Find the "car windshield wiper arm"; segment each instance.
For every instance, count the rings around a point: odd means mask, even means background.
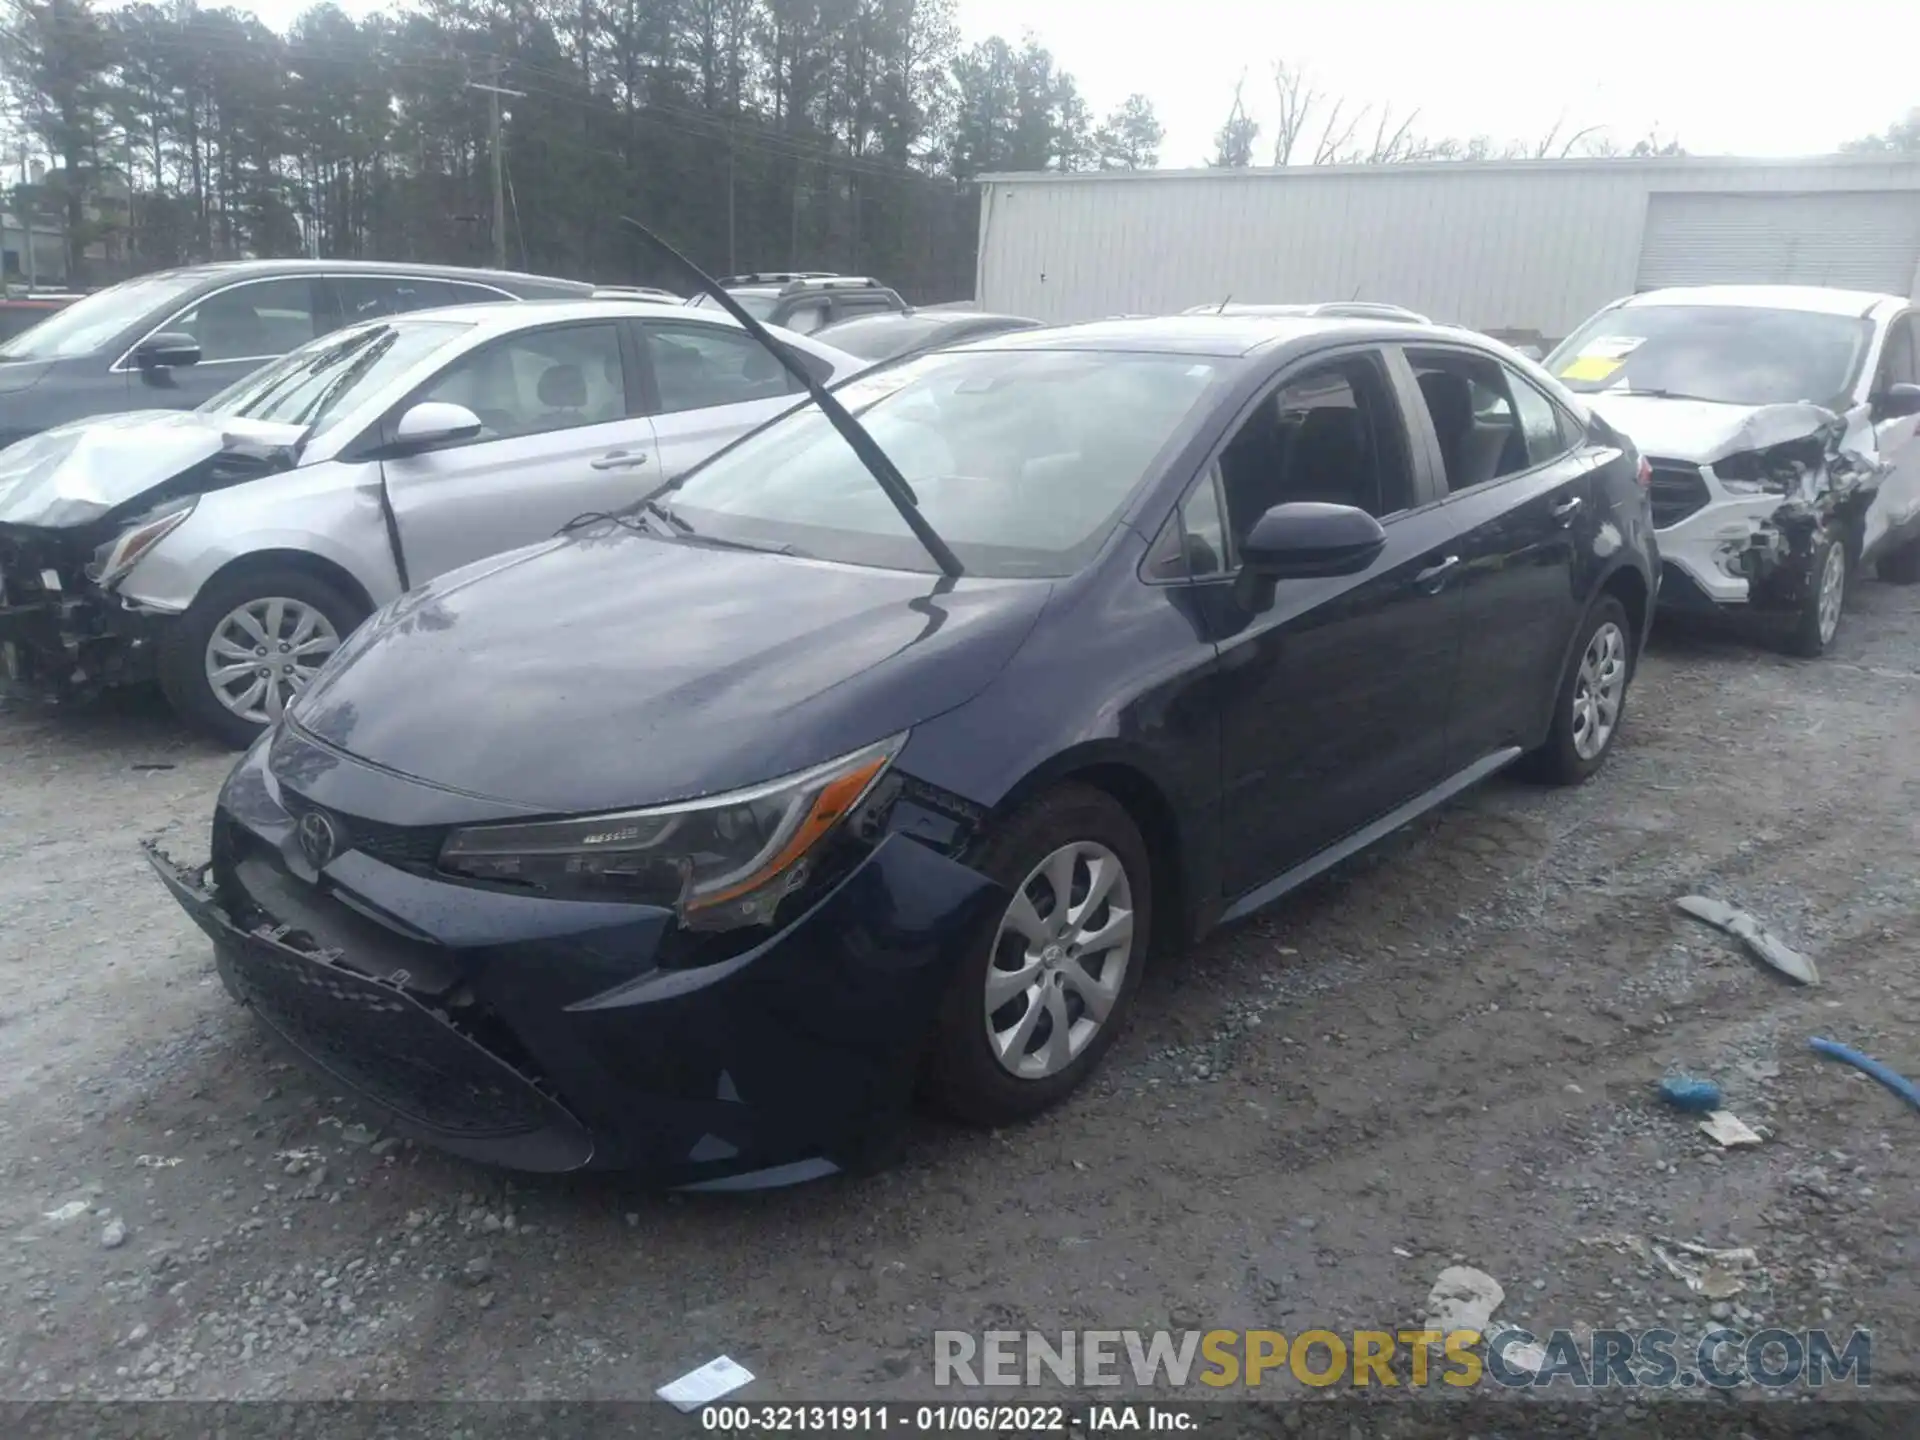
[[[712,278],[657,235],[630,217],[622,217],[622,223],[695,279],[702,291],[744,327],[803,387],[875,479],[910,530],[936,562],[943,573],[953,578],[965,573],[961,562],[919,509],[912,487],[861,424],[817,381],[797,359]]]

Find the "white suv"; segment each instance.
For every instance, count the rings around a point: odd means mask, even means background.
[[[1795,286],[1714,286],[1649,292],[1617,302],[1590,318],[1548,357],[1547,368],[1634,441],[1652,468],[1652,500],[1662,561],[1661,606],[1731,610],[1765,622],[1798,654],[1821,655],[1834,639],[1852,572],[1875,565],[1883,579],[1910,583],[1920,576],[1920,305],[1893,295]]]

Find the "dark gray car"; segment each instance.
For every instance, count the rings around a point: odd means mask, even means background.
[[[67,421],[136,409],[193,409],[255,368],[345,324],[412,310],[507,299],[586,298],[593,292],[589,284],[520,274],[423,265],[313,260],[279,260],[218,263],[154,272],[87,295],[0,346],[0,446]]]

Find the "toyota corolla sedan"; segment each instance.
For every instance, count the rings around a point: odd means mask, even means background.
[[[403,590],[473,561],[548,537],[580,514],[624,506],[800,400],[804,387],[727,315],[638,300],[477,304],[391,317],[338,330],[253,373],[194,411],[136,411],[61,425],[0,450],[0,660],[11,685],[57,700],[82,699],[108,686],[158,679],[175,710],[203,731],[241,748],[262,731],[364,617]],[[821,382],[854,374],[867,363],[803,336],[783,337]]]
[[[1211,316],[1028,331],[916,358],[837,387],[847,417],[804,405],[601,526],[460,570],[389,605],[355,634],[234,771],[217,802],[208,864],[184,866],[150,850],[160,877],[205,932],[231,992],[321,1072],[387,1111],[398,1129],[462,1155],[540,1171],[616,1165],[707,1189],[778,1185],[873,1161],[918,1092],[971,1123],[1006,1124],[1062,1100],[1101,1061],[1154,955],[1252,911],[1514,761],[1562,783],[1593,775],[1615,744],[1649,613],[1656,562],[1644,469],[1632,447],[1543,371],[1481,336],[1401,322]],[[848,440],[862,428],[881,455],[869,468]]]

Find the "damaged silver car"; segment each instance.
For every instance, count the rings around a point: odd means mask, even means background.
[[[1823,655],[1836,637],[1851,580],[1873,568],[1887,581],[1920,580],[1920,321],[1914,302],[1891,295],[1797,286],[1711,286],[1646,292],[1610,306],[1586,322],[1548,357],[1547,368],[1635,442],[1652,468],[1651,494],[1662,562],[1660,606],[1746,616],[1801,656]]]
[[[447,570],[550,537],[577,517],[626,505],[804,398],[800,386],[727,315],[620,299],[478,305],[397,316],[336,331],[247,376],[196,411],[138,411],[60,425],[0,450],[0,655],[8,685],[60,701],[86,697],[107,687],[157,678],[174,708],[200,728],[236,746],[251,742],[374,608]],[[867,363],[801,336],[781,337],[824,383],[856,372]]]

